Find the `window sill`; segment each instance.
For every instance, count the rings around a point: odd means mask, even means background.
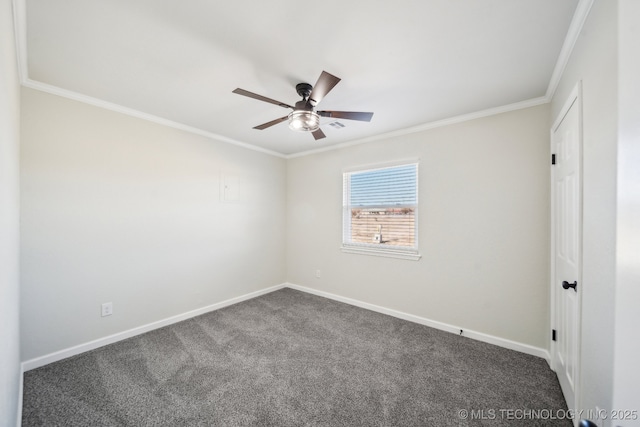
[[[409,260],[417,261],[421,258],[421,254],[417,252],[403,251],[397,250],[368,247],[350,246],[346,246],[342,245],[341,248],[342,252],[346,253],[367,255]]]

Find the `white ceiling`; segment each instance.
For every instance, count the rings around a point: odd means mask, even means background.
[[[325,0],[321,2],[238,0],[231,1],[205,0],[16,0],[26,15],[18,35],[26,39],[27,81],[93,98],[234,141],[283,154],[297,153],[375,136],[470,113],[544,97],[579,0]],[[262,131],[252,127],[288,114],[289,110],[231,93],[238,87],[293,105],[299,99],[294,86],[302,81],[314,84],[323,69],[343,79],[319,104],[320,110],[374,111],[371,123],[340,120],[346,127],[337,130],[327,124],[333,119],[322,118],[325,139],[315,141],[311,134],[291,131],[285,122]]]

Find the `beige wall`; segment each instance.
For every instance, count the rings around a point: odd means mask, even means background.
[[[13,23],[12,0],[0,0],[0,7],[0,344],[0,426],[15,426],[18,418],[20,371],[19,332],[19,237],[18,233],[19,213],[19,141],[20,119],[19,81],[18,77]]]
[[[543,105],[376,142],[290,159],[288,163],[287,238],[287,278],[289,282],[411,314],[544,349],[548,348],[549,330],[549,105]],[[419,157],[419,243],[422,260],[414,261],[342,253],[340,249],[342,220],[342,168]],[[314,278],[316,269],[321,269],[321,279]]]
[[[584,260],[583,290],[582,406],[624,409],[633,404],[638,381],[636,325],[638,321],[637,216],[637,117],[617,112],[633,111],[637,101],[637,30],[634,26],[635,0],[608,1],[596,0],[550,105],[535,107],[377,142],[291,159],[287,161],[36,91],[23,89],[21,184],[22,282],[22,360],[26,360],[280,283],[290,282],[545,349],[549,341],[548,272],[549,196],[548,129],[578,80],[583,81],[584,135]],[[420,157],[420,247],[423,258],[418,262],[341,253],[341,170],[346,167]],[[0,425],[16,425],[19,383],[18,312],[18,153],[20,100],[10,0],[0,5],[0,320],[3,346],[0,351]],[[233,204],[220,202],[220,175],[238,176],[241,199]],[[116,314],[100,318],[100,303],[112,300]]]
[[[22,266],[22,358],[27,360],[285,282],[284,259],[285,160],[280,158],[209,139],[53,95],[24,88],[22,94],[21,203]],[[220,178],[223,173],[239,179],[239,201],[231,203],[220,201]],[[114,302],[114,315],[103,318],[99,315],[102,302]]]
[[[595,1],[552,101],[552,119],[555,120],[567,97],[578,81],[582,80],[583,106],[583,217],[582,340],[582,404],[583,408],[611,408],[613,356],[615,271],[616,196],[617,92],[618,51],[617,46],[617,1]]]

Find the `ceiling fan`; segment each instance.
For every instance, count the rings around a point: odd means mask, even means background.
[[[320,117],[328,117],[369,122],[373,116],[372,112],[321,111],[314,111],[317,105],[337,84],[341,79],[328,73],[323,70],[314,87],[307,83],[300,83],[296,85],[296,91],[303,99],[295,103],[295,107],[239,88],[232,91],[234,93],[294,110],[286,116],[271,121],[254,127],[254,129],[263,130],[279,123],[289,120],[289,128],[298,131],[312,132],[315,140],[325,138],[325,135],[320,128]]]

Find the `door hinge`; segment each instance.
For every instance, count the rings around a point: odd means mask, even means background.
[[[556,164],[556,154],[552,154],[551,157],[551,164],[554,165]]]
[[[556,334],[556,330],[554,329],[552,329],[552,341],[557,341]]]

